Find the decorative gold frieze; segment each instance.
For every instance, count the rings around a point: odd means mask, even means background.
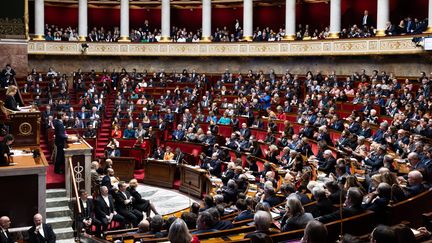
[[[30,41],[28,45],[28,54],[33,55],[112,55],[135,56],[266,56],[268,55],[289,56],[340,55],[355,55],[362,54],[366,55],[387,54],[404,54],[421,53],[425,51],[421,48],[417,47],[412,43],[412,37],[387,37],[389,38],[346,39],[315,41],[268,42],[262,42],[258,43],[254,42],[220,43],[130,43],[87,43],[89,46],[85,52],[82,51],[81,42],[52,42]]]

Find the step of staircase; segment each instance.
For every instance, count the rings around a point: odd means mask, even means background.
[[[66,189],[50,189],[46,190],[46,192],[47,198],[51,198],[66,197]]]
[[[49,207],[55,207],[68,206],[69,202],[69,199],[66,197],[57,197],[53,198],[47,198],[46,201],[46,206]]]
[[[56,235],[56,242],[65,243],[70,243],[75,242],[74,235],[74,230],[72,229],[73,221],[71,216],[73,213],[69,206],[69,199],[66,195],[66,189],[48,189],[46,192],[47,196],[46,203],[46,222],[52,226],[53,230]]]
[[[68,217],[64,216],[66,217],[61,217],[47,218],[46,222],[52,226],[54,228],[61,228],[72,227],[73,223],[71,217],[67,216]]]
[[[56,239],[59,240],[73,240],[74,238],[74,232],[72,228],[73,227],[64,227],[66,228],[61,228],[53,229],[53,230],[56,235]],[[57,240],[56,242],[58,242]]]
[[[71,211],[69,207],[67,206],[63,206],[59,207],[50,207],[46,209],[47,218],[64,217],[69,216],[71,215]]]

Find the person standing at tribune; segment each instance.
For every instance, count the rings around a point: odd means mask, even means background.
[[[64,150],[66,141],[68,137],[66,133],[64,124],[63,123],[64,113],[60,112],[57,114],[57,118],[54,122],[55,135],[56,155],[55,165],[54,172],[58,174],[62,174],[65,172],[61,169],[64,168],[65,160]]]

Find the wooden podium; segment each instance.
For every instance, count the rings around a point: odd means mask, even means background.
[[[150,185],[161,186],[169,188],[172,188],[174,180],[175,173],[177,168],[177,164],[169,161],[161,160],[156,160],[149,158],[145,163],[144,167],[145,175],[143,182]]]
[[[208,177],[206,170],[192,166],[188,165],[183,165],[183,163],[180,167],[180,172],[181,184],[179,190],[188,194],[192,195],[196,197],[201,198],[203,194],[209,193],[211,187],[211,183]]]
[[[65,150],[64,148],[65,156],[65,179],[66,191],[67,197],[71,197],[73,190],[71,180],[71,175],[69,163],[69,158],[73,159],[72,160],[72,165],[75,175],[75,179],[77,183],[78,189],[85,189],[90,196],[91,194],[91,174],[90,172],[91,168],[92,156],[92,152],[93,148],[82,138],[77,138],[73,139],[78,141],[76,142],[68,141]]]
[[[21,146],[40,146],[40,133],[41,113],[38,111],[33,111],[31,112],[14,112],[9,114],[9,121],[5,124],[8,124],[10,129],[9,133],[13,135],[15,140],[14,144],[18,144]]]

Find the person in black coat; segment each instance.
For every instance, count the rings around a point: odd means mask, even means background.
[[[309,210],[308,211],[312,213],[314,217],[317,217],[329,214],[333,212],[334,210],[332,201],[326,196],[326,194],[325,190],[319,187],[315,187],[312,191],[313,196],[316,201],[316,204]]]
[[[343,218],[346,218],[354,216],[360,214],[364,212],[364,210],[362,207],[362,203],[363,197],[362,193],[360,189],[356,187],[351,187],[347,192],[347,197],[345,202],[345,206],[342,209],[342,214]],[[322,223],[328,223],[337,220],[339,220],[341,215],[340,210],[336,210],[338,211],[317,218],[317,220],[321,222]]]
[[[332,151],[330,150],[325,150],[323,154],[324,160],[321,164],[319,164],[318,170],[323,172],[327,174],[327,175],[331,173],[335,174],[335,169],[336,161],[332,154]]]
[[[137,227],[139,222],[143,219],[143,216],[141,212],[136,209],[133,208],[133,205],[134,199],[131,195],[126,189],[127,188],[127,184],[121,181],[118,185],[119,191],[114,194],[115,202],[116,209],[117,209],[119,214],[121,215],[129,222],[135,227]]]
[[[18,89],[16,86],[12,85],[7,87],[6,96],[4,107],[8,109],[14,111],[19,111],[18,104],[16,100],[15,101],[15,96],[17,93]]]
[[[121,228],[124,228],[124,221],[125,221],[124,217],[118,214],[117,213],[114,207],[114,201],[112,197],[108,192],[108,188],[105,186],[101,186],[101,190],[100,188],[101,195],[98,196],[94,202],[95,202],[95,211],[96,219],[97,219],[101,222],[102,226],[102,230],[104,233],[107,229],[109,223],[110,224],[112,220],[113,221],[119,222]]]
[[[136,189],[138,185],[138,183],[136,179],[132,179],[129,183],[129,188],[128,186],[127,190],[131,195],[134,198],[133,203],[133,208],[136,209],[141,212],[146,212],[146,216],[150,218],[150,214],[152,210],[156,216],[159,214],[155,208],[154,204],[152,204],[149,200],[143,199],[141,195]]]
[[[95,218],[94,211],[94,204],[93,199],[89,198],[87,193],[84,189],[80,189],[79,193],[80,197],[79,201],[81,208],[82,212],[78,221],[78,228],[81,232],[81,229],[86,229],[86,231],[91,231],[93,225],[96,229],[95,234],[97,237],[101,237],[101,222]]]
[[[0,219],[0,243],[14,243],[15,241],[10,234],[8,228],[9,228],[11,223],[10,218],[6,216],[2,216]]]
[[[61,168],[64,167],[65,161],[65,157],[64,152],[65,144],[67,140],[68,136],[67,136],[63,122],[64,117],[64,113],[60,112],[57,114],[57,118],[58,119],[54,120],[54,126],[55,132],[54,130],[55,137],[56,153],[55,170],[54,168],[55,173],[60,174],[65,172]]]
[[[10,163],[10,158],[11,154],[10,149],[10,145],[14,142],[14,138],[10,133],[3,138],[3,141],[0,142],[0,166],[8,166]]]
[[[36,214],[33,219],[34,221],[34,226],[31,227],[28,231],[29,238],[28,242],[31,243],[55,243],[56,241],[56,236],[51,226],[51,225],[43,223],[43,218],[41,214]]]
[[[254,215],[254,212],[248,208],[246,200],[242,199],[238,199],[236,203],[236,208],[237,208],[239,212],[237,216],[235,217],[233,221],[236,222],[251,219],[253,219]]]
[[[224,202],[228,204],[231,204],[236,202],[237,200],[237,186],[236,182],[232,179],[230,179],[227,184],[227,188],[225,188],[222,192],[224,198]]]

